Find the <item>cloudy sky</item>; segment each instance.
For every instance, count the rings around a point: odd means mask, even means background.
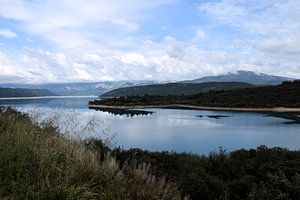
[[[278,75],[300,78],[300,0],[125,0],[0,0],[0,83],[7,83],[15,82],[24,83],[91,81],[124,80],[178,80],[198,78],[207,75],[215,75],[240,70],[250,70]]]

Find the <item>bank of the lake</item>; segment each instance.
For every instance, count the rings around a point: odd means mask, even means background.
[[[91,106],[97,105],[104,106],[118,106],[126,108],[143,106],[148,107],[164,107],[187,108],[200,109],[219,110],[238,111],[281,112],[300,112],[300,81],[294,81],[292,82],[285,82],[279,85],[241,89],[222,91],[213,91],[202,93],[186,95],[144,95],[118,96],[108,99],[96,100],[88,104]]]
[[[178,104],[156,105],[135,105],[129,106],[123,105],[116,106],[112,105],[108,105],[94,104],[90,103],[87,105],[91,108],[116,109],[141,109],[156,108],[160,108],[181,109],[185,109],[206,110],[225,111],[229,111],[250,112],[296,112],[296,113],[300,112],[300,108],[276,107],[266,108],[250,108],[244,107],[246,108],[238,107],[223,107],[203,106],[190,105]],[[295,117],[300,118],[300,115],[295,115]]]

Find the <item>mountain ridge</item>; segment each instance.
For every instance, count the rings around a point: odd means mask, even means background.
[[[244,70],[239,70],[235,72],[230,72],[226,74],[214,76],[206,76],[204,77],[191,80],[182,81],[180,82],[187,83],[194,83],[213,82],[244,82],[256,85],[276,85],[280,84],[285,81],[291,81],[295,80],[294,78],[290,78],[281,76],[276,76],[263,73]]]
[[[56,96],[58,95],[46,89],[35,89],[17,88],[6,88],[0,87],[0,98],[20,97],[34,97],[51,96]]]
[[[157,83],[154,81],[104,81],[102,82],[78,82],[62,83],[58,83],[36,84],[0,84],[0,87],[11,88],[37,89],[45,89],[50,91],[58,95],[65,96],[79,96],[98,95],[120,87],[126,87],[140,85],[144,85]]]
[[[188,95],[207,92],[212,91],[217,91],[237,89],[246,88],[251,88],[255,86],[247,83],[233,82],[218,82],[196,83],[183,83],[175,82],[177,83],[156,84],[152,85],[138,86],[121,88],[115,89],[100,95],[100,98],[107,98],[124,96],[139,95],[160,95],[164,96],[173,95]]]

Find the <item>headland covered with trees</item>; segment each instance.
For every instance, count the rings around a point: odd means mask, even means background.
[[[294,109],[300,108],[300,81],[286,81],[279,85],[275,86],[267,86],[230,90],[212,91],[190,95],[152,95],[144,94],[146,95],[123,96],[97,100],[88,104],[92,107],[109,107],[132,108],[141,106],[158,107],[162,106],[165,107],[172,107],[176,106],[197,108],[197,106],[202,107],[241,108],[272,108],[277,107],[296,108]]]

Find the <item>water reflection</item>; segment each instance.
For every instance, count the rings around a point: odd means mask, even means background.
[[[151,111],[138,110],[122,109],[105,108],[89,108],[91,109],[99,111],[106,112],[110,114],[117,115],[126,115],[128,117],[132,117],[142,115],[142,116],[145,115],[150,115],[154,113]]]
[[[14,106],[26,112],[26,107],[38,107],[48,115],[53,110],[57,109],[63,112],[74,112],[67,115],[62,116],[61,123],[65,123],[66,116],[77,116],[80,120],[79,127],[90,119],[101,119],[101,127],[92,133],[85,135],[89,137],[103,137],[103,132],[112,135],[117,134],[116,143],[125,148],[140,148],[155,151],[160,151],[164,150],[182,152],[192,152],[202,154],[206,154],[217,149],[221,146],[230,151],[236,150],[242,148],[255,148],[261,145],[266,145],[270,147],[278,146],[298,150],[300,147],[300,124],[296,124],[291,118],[290,113],[258,113],[236,112],[193,110],[165,109],[146,109],[142,111],[129,111],[132,113],[113,113],[110,111],[88,109],[87,104],[93,98],[69,99],[57,99],[34,101],[26,101],[11,101],[6,103]],[[143,113],[138,115],[133,113]],[[76,112],[72,111],[74,108]]]
[[[226,115],[197,115],[197,117],[202,118],[202,117],[206,117],[211,118],[218,119],[226,117],[230,117]]]
[[[36,107],[57,108],[78,109],[84,109],[88,108],[87,103],[88,102],[95,99],[97,97],[63,97],[65,98],[59,97],[58,98],[50,97],[48,98],[38,98],[26,99],[22,98],[8,99],[0,99],[0,105],[10,106],[17,107]]]
[[[290,124],[300,124],[300,113],[298,112],[293,112],[277,113],[271,112],[266,115],[268,116],[278,117],[280,118],[287,119],[290,120],[283,123]]]

